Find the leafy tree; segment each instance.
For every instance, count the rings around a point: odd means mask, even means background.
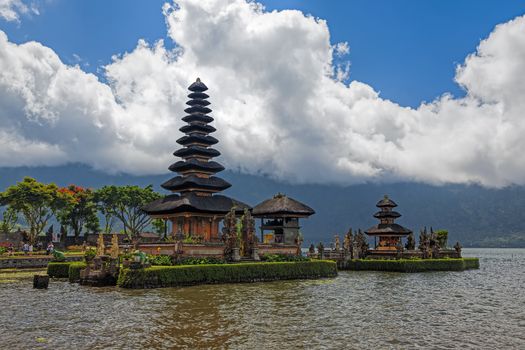
[[[67,194],[60,193],[57,186],[54,183],[46,184],[41,183],[30,177],[25,177],[22,181],[8,188],[1,195],[2,205],[8,205],[10,209],[22,215],[29,227],[28,239],[31,244],[35,244],[37,236],[41,234],[49,221],[59,210],[65,206],[70,199]]]
[[[141,209],[147,204],[154,200],[160,198],[160,194],[156,193],[153,189],[151,185],[142,188],[138,186],[129,185],[127,186],[105,186],[98,191],[99,207],[103,208],[101,211],[110,215],[116,218],[122,223],[124,231],[130,239],[137,241],[140,233],[151,223],[151,218]]]
[[[114,225],[116,213],[116,209],[118,196],[118,186],[105,186],[95,191],[94,196],[94,200],[96,204],[98,210],[104,217],[104,232],[107,234],[111,233]]]
[[[167,220],[161,219],[153,219],[151,223],[155,233],[159,234],[159,236],[163,237],[166,235],[167,227]]]
[[[9,208],[5,209],[2,215],[2,221],[0,221],[0,232],[7,234],[14,230],[18,223],[18,213],[11,207],[7,207]]]
[[[97,214],[97,207],[94,201],[94,194],[92,190],[73,185],[69,185],[68,187],[59,189],[58,192],[68,199],[64,207],[58,212],[58,218],[61,224],[71,228],[77,242],[84,229],[93,232],[97,232],[99,227],[99,222]]]

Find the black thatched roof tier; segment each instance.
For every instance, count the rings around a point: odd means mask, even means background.
[[[196,171],[199,171],[209,173],[216,173],[221,171],[225,169],[222,165],[214,161],[210,161],[206,162],[195,159],[189,159],[185,161],[179,161],[173,164],[168,169],[174,172]]]
[[[402,236],[410,234],[412,231],[398,224],[379,224],[370,228],[364,232],[371,236]]]
[[[209,89],[207,87],[204,83],[201,82],[200,78],[196,78],[198,79],[188,87],[188,91],[189,90],[193,92],[203,92]]]
[[[199,146],[190,146],[188,147],[182,148],[178,150],[173,153],[175,156],[184,158],[194,156],[208,157],[209,158],[216,157],[220,155],[220,152],[212,148],[207,148]]]
[[[379,201],[376,205],[376,206],[381,208],[384,207],[389,207],[394,208],[392,207],[397,207],[397,204],[386,195],[385,194],[384,198]]]
[[[188,98],[193,99],[205,99],[209,98],[209,95],[205,94],[207,93],[199,92],[193,92],[188,95]]]
[[[298,201],[283,194],[276,194],[273,198],[266,200],[255,206],[252,212],[254,217],[277,217],[281,216],[294,217],[307,217],[314,214],[315,212],[312,208]]]
[[[214,145],[214,144],[218,143],[218,140],[212,136],[197,134],[193,134],[191,135],[187,135],[180,138],[176,141],[178,143],[184,146],[188,146],[194,144]]]
[[[251,207],[244,203],[222,195],[204,196],[200,196],[194,193],[189,192],[182,195],[173,194],[157,200],[150,203],[142,208],[146,213],[152,215],[159,215],[185,212],[198,213],[204,213],[220,215],[224,215],[230,211],[234,206],[239,214]]]
[[[204,106],[197,105],[194,105],[183,110],[187,113],[190,114],[197,113],[201,113],[206,114],[211,112],[213,111],[209,108]]]
[[[226,189],[232,186],[231,184],[224,180],[220,178],[212,176],[213,177],[205,178],[199,177],[195,175],[191,175],[187,176],[178,176],[171,179],[167,181],[161,185],[164,189],[177,192],[188,191],[186,190],[193,189],[214,192],[218,192]]]
[[[206,100],[209,96],[203,92],[208,88],[198,79],[188,89],[192,92],[187,96],[191,99],[186,103],[189,107],[184,110],[189,114],[181,119],[188,124],[183,126],[178,130],[186,134],[176,141],[184,147],[174,152],[174,156],[184,158],[168,167],[172,171],[180,174],[160,185],[165,189],[173,192],[177,192],[181,194],[172,194],[150,203],[143,208],[145,212],[151,215],[165,215],[181,213],[193,213],[197,214],[206,213],[221,216],[229,212],[232,207],[237,207],[240,213],[250,206],[223,195],[214,194],[232,186],[228,182],[218,177],[209,175],[222,171],[224,167],[211,159],[220,155],[219,151],[208,147],[217,143],[217,139],[208,134],[217,131],[213,126],[207,124],[215,120],[206,114],[212,111],[207,107],[210,103]]]
[[[211,133],[216,131],[216,129],[212,126],[208,125],[196,124],[190,124],[182,127],[179,130],[184,133],[189,134],[197,132],[198,133],[206,134]]]
[[[200,113],[193,113],[195,114],[188,115],[182,118],[183,121],[189,123],[198,122],[205,123],[209,123],[213,121],[214,119],[211,117],[207,115]]]
[[[210,103],[209,101],[201,99],[192,99],[188,101],[187,100],[186,104],[192,106],[196,105],[205,106],[209,105]]]
[[[401,214],[397,212],[393,211],[379,211],[373,215],[374,217],[379,219],[384,218],[397,218],[401,217]]]

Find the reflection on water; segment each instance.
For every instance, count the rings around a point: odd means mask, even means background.
[[[28,277],[0,284],[1,311],[0,316],[0,348],[28,349],[33,348],[121,349],[154,348],[238,348],[242,349],[335,348],[357,349],[368,348],[397,348],[448,349],[452,348],[491,349],[525,349],[525,293],[520,289],[525,279],[525,249],[465,249],[465,255],[481,256],[481,269],[463,272],[444,272],[413,274],[366,272],[341,272],[338,278],[314,281],[290,281],[252,284],[216,285],[148,290],[122,290],[115,288],[92,288],[57,281],[51,282],[49,290],[34,290]]]

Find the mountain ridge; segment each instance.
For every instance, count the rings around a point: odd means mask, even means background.
[[[330,242],[335,234],[343,235],[351,227],[355,230],[359,228],[366,229],[378,221],[371,216],[376,211],[375,204],[386,193],[399,204],[397,209],[402,215],[398,222],[414,231],[416,238],[423,227],[449,230],[449,245],[459,240],[465,247],[525,247],[525,220],[522,220],[525,206],[525,186],[511,186],[500,189],[485,188],[477,185],[448,185],[438,186],[416,183],[369,183],[344,187],[333,185],[309,185],[284,183],[262,176],[248,175],[226,170],[222,175],[233,186],[224,193],[253,206],[279,192],[284,193],[312,207],[317,213],[310,218],[302,221],[302,229],[305,244],[315,243],[321,241]],[[36,167],[0,168],[0,189],[4,189],[20,180],[25,176],[31,176],[42,182],[54,182],[63,187],[72,183],[82,186],[96,188],[106,185],[119,185],[134,184],[142,186],[152,184],[160,193],[168,193],[159,186],[170,177],[169,173],[151,176],[138,176],[123,174],[107,174],[79,164],[55,167]]]

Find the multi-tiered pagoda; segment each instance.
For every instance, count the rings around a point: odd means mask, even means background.
[[[375,250],[382,251],[394,251],[398,249],[402,237],[409,235],[412,231],[394,222],[394,221],[402,215],[392,209],[398,206],[395,202],[385,195],[386,196],[375,205],[381,210],[374,214],[374,217],[380,220],[379,224],[372,227],[365,231],[366,234],[375,238],[377,237],[375,244]]]
[[[213,241],[218,239],[219,223],[234,206],[239,213],[250,206],[223,195],[216,194],[232,186],[226,181],[214,175],[225,169],[222,165],[212,160],[212,158],[219,156],[220,152],[210,146],[218,144],[218,140],[209,134],[217,130],[209,124],[214,120],[209,114],[212,110],[207,106],[211,105],[208,100],[209,96],[204,92],[209,89],[198,79],[188,87],[191,93],[187,96],[190,100],[185,103],[190,106],[184,110],[188,114],[181,119],[188,124],[178,129],[186,135],[176,141],[184,147],[174,152],[175,156],[183,158],[170,166],[169,170],[180,174],[165,182],[160,186],[174,193],[159,200],[154,201],[143,208],[151,217],[164,219],[172,221],[172,231],[174,235],[181,234],[185,237],[192,237],[204,241]]]

